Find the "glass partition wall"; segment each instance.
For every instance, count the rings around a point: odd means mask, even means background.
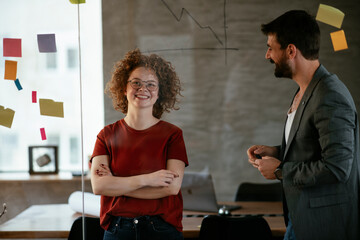
[[[92,192],[88,172],[88,161],[93,149],[97,134],[104,125],[102,54],[101,0],[89,0],[81,4],[73,4],[74,0],[0,0],[0,9],[0,116],[0,205],[6,204],[6,211],[0,218],[0,227],[26,211],[33,206],[53,208],[57,211],[69,205],[70,196],[76,192]]]

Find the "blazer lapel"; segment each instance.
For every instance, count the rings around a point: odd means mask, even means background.
[[[291,127],[288,140],[283,154],[283,161],[286,161],[286,156],[290,146],[296,134],[300,124],[303,113],[310,98],[316,86],[323,76],[328,75],[329,73],[321,64],[318,69],[317,69],[304,94],[298,107]]]

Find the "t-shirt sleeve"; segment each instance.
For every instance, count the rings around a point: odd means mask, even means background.
[[[183,161],[185,164],[185,166],[188,166],[188,161],[185,144],[183,137],[182,130],[180,129],[178,129],[171,137],[169,141],[167,157],[167,159],[175,159]]]
[[[92,160],[95,156],[104,155],[110,155],[106,141],[105,137],[105,133],[104,129],[100,131],[100,132],[97,136],[97,137],[94,148],[93,153],[90,160],[90,165],[92,161]]]

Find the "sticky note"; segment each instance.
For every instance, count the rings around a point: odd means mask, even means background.
[[[16,80],[17,70],[17,61],[5,60],[5,71],[4,78],[10,80]]]
[[[56,47],[55,34],[38,34],[37,36],[39,52],[55,52],[57,51]]]
[[[335,51],[343,50],[348,48],[348,47],[344,31],[343,30],[339,30],[341,31],[338,31],[330,33],[331,38],[334,50]]]
[[[316,19],[317,20],[335,27],[340,28],[342,28],[341,27],[345,14],[338,9],[335,8],[327,5],[321,4],[320,3],[317,14]]]
[[[3,41],[3,56],[6,57],[22,57],[21,40],[22,39],[8,38],[4,38]]]
[[[11,128],[15,112],[14,110],[8,108],[6,109],[2,106],[0,106],[0,125],[10,128]]]
[[[17,80],[16,78],[15,83],[15,84],[17,88],[19,91],[23,89],[18,78]]]
[[[45,128],[40,128],[40,132],[42,140],[46,140],[47,138],[46,137]]]
[[[32,103],[37,103],[37,92],[36,91],[32,91]]]
[[[40,110],[40,114],[43,115],[63,118],[64,117],[63,106],[63,102],[55,102],[54,100],[50,99],[39,99]]]
[[[74,4],[78,4],[85,3],[85,0],[69,0],[70,2],[70,3]]]

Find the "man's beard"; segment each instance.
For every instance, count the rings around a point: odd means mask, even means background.
[[[280,63],[276,63],[271,59],[270,58],[270,62],[275,64],[275,70],[274,75],[279,78],[285,77],[283,78],[292,78],[292,72],[290,67],[286,62],[286,61],[285,57],[282,57],[279,62]]]

